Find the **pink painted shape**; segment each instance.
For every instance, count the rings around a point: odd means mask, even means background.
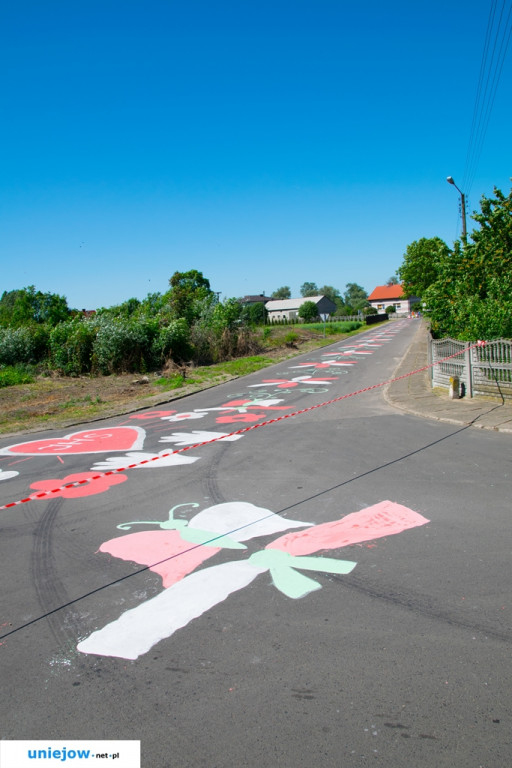
[[[222,424],[249,423],[256,422],[266,417],[265,411],[260,413],[247,413],[232,415],[221,416],[216,418],[216,424]]]
[[[148,412],[142,412],[144,413],[130,415],[129,419],[136,420],[148,420],[156,418],[160,418],[171,415],[176,414],[176,410],[168,410],[170,411],[162,410],[155,410]]]
[[[138,427],[117,427],[87,430],[69,434],[62,438],[53,438],[12,445],[0,450],[0,454],[18,454],[34,456],[47,455],[69,455],[119,451],[128,451],[142,448],[145,435],[145,431]]]
[[[39,491],[44,491],[49,492],[61,487],[58,491],[42,497],[42,500],[58,497],[69,499],[79,498],[106,492],[111,487],[122,483],[127,480],[127,476],[122,474],[118,474],[106,476],[101,476],[97,479],[78,486],[74,486],[69,488],[61,488],[63,486],[71,483],[89,480],[93,477],[98,477],[98,473],[92,472],[84,472],[71,474],[61,479],[51,479],[39,481],[31,484],[30,488]],[[37,495],[33,494],[31,498],[37,498]]]
[[[167,588],[179,581],[193,571],[203,562],[219,552],[221,548],[204,545],[196,545],[182,539],[178,531],[155,530],[138,532],[109,540],[101,545],[99,551],[110,554],[115,557],[125,560],[148,566],[151,571],[158,574],[162,577],[163,587]]]
[[[384,501],[358,512],[352,513],[339,520],[321,524],[303,531],[287,534],[277,539],[268,545],[266,549],[277,549],[296,556],[307,555],[326,549],[338,549],[346,546],[387,536],[397,534],[405,530],[431,522],[421,515],[406,507],[390,501]]]

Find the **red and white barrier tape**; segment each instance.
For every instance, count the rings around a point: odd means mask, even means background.
[[[466,352],[467,348],[442,359],[411,372],[377,384],[372,385],[318,404],[256,424],[251,425],[230,433],[222,435],[207,441],[200,442],[166,453],[161,454],[124,467],[98,474],[82,480],[69,483],[54,489],[33,494],[23,499],[0,506],[0,511],[14,507],[34,500],[43,498],[67,489],[87,484],[100,479],[127,471],[173,455],[182,453],[238,435],[306,413],[322,407],[330,405],[366,392],[374,390],[408,377],[427,370],[448,360]],[[486,341],[477,341],[471,348],[484,346]]]

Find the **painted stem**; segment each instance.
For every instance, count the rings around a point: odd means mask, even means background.
[[[94,632],[87,638],[78,644],[77,649],[83,653],[117,657],[134,660],[148,651],[158,642],[173,635],[178,630],[214,606],[224,601],[230,594],[247,586],[260,574],[268,570],[268,567],[257,567],[246,561],[224,563],[196,572],[162,592],[153,598],[126,612],[117,620]]]

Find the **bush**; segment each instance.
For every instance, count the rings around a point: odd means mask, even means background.
[[[13,366],[22,363],[36,362],[37,356],[37,339],[36,335],[31,327],[26,326],[17,328],[4,328],[0,329],[0,365],[4,365]]]
[[[174,361],[179,362],[190,358],[192,352],[190,342],[190,329],[184,317],[171,321],[166,325],[160,328],[152,343],[152,358],[159,364],[164,362],[171,357]]]
[[[127,372],[145,372],[152,365],[152,345],[158,329],[157,321],[137,321],[132,319],[100,317],[96,338],[93,345],[92,369],[104,374]]]
[[[315,320],[318,316],[318,309],[316,304],[312,301],[305,301],[300,307],[298,311],[299,317],[303,319],[305,323]]]
[[[7,366],[0,370],[0,388],[22,384],[31,383],[35,380],[30,372],[25,368],[21,366]]]
[[[91,372],[92,360],[93,348],[97,332],[97,328],[94,321],[89,321],[78,317],[70,321],[59,324],[52,329],[50,336],[50,362],[52,367],[67,375],[78,375]]]

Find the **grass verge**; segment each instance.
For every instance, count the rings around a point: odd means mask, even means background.
[[[323,338],[323,325],[319,324],[318,329],[300,325],[294,327],[292,339],[289,326],[271,327],[262,340],[263,354],[232,360],[211,366],[184,368],[167,373],[141,377],[131,374],[75,378],[52,376],[36,377],[34,381],[25,380],[13,385],[0,388],[0,435],[54,428],[60,428],[118,415],[168,402],[233,379],[253,373],[279,362],[347,338],[367,330],[366,326],[350,332],[334,333],[327,338]]]

